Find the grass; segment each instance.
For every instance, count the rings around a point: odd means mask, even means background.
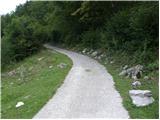
[[[143,76],[139,81],[143,84],[136,89],[147,90],[151,90],[152,94],[153,94],[153,98],[155,99],[154,103],[151,104],[147,106],[143,107],[136,107],[136,106],[132,104],[132,101],[129,95],[129,90],[133,89],[131,85],[132,81],[130,78],[127,78],[123,76],[119,76],[121,64],[123,64],[117,59],[120,57],[116,58],[113,57],[115,62],[112,64],[111,65],[108,61],[107,64],[103,64],[107,61],[102,60],[101,63],[102,64],[105,66],[108,71],[112,76],[115,82],[115,86],[117,90],[118,90],[120,94],[123,99],[123,103],[124,107],[128,110],[130,117],[130,118],[137,119],[154,119],[159,118],[159,87],[158,78],[159,74],[158,71],[154,71],[147,75],[152,78],[154,78],[151,80],[147,80],[147,81],[143,79]],[[120,61],[124,63],[125,63],[123,58],[123,61]]]
[[[1,111],[1,117],[4,118],[12,119],[17,118],[15,119],[24,118],[32,118],[54,94],[59,86],[61,85],[72,65],[72,61],[66,56],[62,54],[56,52],[52,52],[49,50],[43,50],[39,52],[39,53],[29,57],[18,63],[10,65],[5,69],[4,69],[2,73],[1,92],[2,93],[1,100]],[[66,68],[58,68],[57,65],[61,63],[65,63],[67,64]],[[24,105],[18,108],[14,106],[20,101],[24,102]],[[15,71],[18,72],[10,76],[8,74],[11,71]],[[19,71],[21,71],[25,69],[23,73],[23,77],[19,74],[18,69],[20,69]],[[39,58],[43,58],[42,60],[38,60]],[[53,66],[50,69],[49,66]]]

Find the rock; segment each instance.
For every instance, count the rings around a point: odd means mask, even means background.
[[[124,70],[120,73],[119,74],[120,76],[125,75],[123,76],[127,75],[127,70]]]
[[[134,80],[138,80],[137,76],[132,76],[130,77]]]
[[[101,58],[101,56],[98,56],[97,59],[100,60]]]
[[[128,67],[128,65],[125,65],[123,68],[123,70],[126,70]]]
[[[149,77],[148,76],[144,76],[144,80],[149,80]]]
[[[27,99],[31,96],[29,95],[28,95],[23,98],[26,99]]]
[[[136,65],[136,66],[129,68],[125,70],[121,70],[123,71],[118,75],[125,75],[129,77],[130,77],[135,80],[139,79],[142,75],[143,66],[141,65]]]
[[[57,65],[57,67],[62,68],[64,68],[68,65],[64,63],[59,63],[61,64]]]
[[[114,62],[115,61],[110,61],[110,64],[113,64]]]
[[[23,106],[24,104],[21,100],[19,103],[18,101],[15,107],[17,108]]]
[[[85,48],[82,52],[84,55],[87,51],[87,48]]]
[[[54,66],[49,66],[49,68],[52,68]]]
[[[92,53],[91,56],[93,57],[97,56],[98,52],[96,51]]]
[[[132,103],[136,105],[138,107],[142,106],[146,106],[154,102],[154,100],[152,96],[151,91],[147,90],[131,90],[130,89],[129,94],[132,100]]]
[[[132,83],[133,88],[134,87],[141,86],[141,82],[140,81],[136,81]]]
[[[38,57],[38,61],[40,61],[45,58],[43,57],[39,58]]]
[[[16,72],[17,71],[13,70],[9,72],[8,71],[8,76],[12,76],[16,74]]]

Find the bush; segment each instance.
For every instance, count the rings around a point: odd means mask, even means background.
[[[132,8],[127,10],[123,10],[117,13],[112,17],[107,22],[105,26],[104,38],[103,41],[104,41],[107,48],[117,51],[120,50],[126,51],[128,53],[136,56],[137,61],[142,63],[153,62],[158,55],[158,18],[158,4],[153,2],[151,5],[148,3],[140,4]]]
[[[100,48],[101,46],[101,39],[102,41],[101,36],[102,38],[100,30],[97,29],[97,30],[94,31],[94,30],[87,31],[82,34],[81,36],[82,42],[82,46],[87,47],[94,49]]]

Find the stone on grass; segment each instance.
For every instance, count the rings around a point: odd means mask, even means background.
[[[133,87],[141,86],[141,82],[139,81],[134,81],[132,84]]]
[[[8,72],[8,76],[12,76],[16,74],[16,70],[11,70],[13,71]]]
[[[119,75],[122,76],[125,75],[123,76],[127,75],[127,70],[122,70],[120,74],[119,72]]]
[[[38,58],[38,61],[40,61],[45,57],[40,57],[42,58]]]
[[[50,68],[54,67],[52,66],[52,65],[48,67]]]
[[[19,103],[18,101],[15,107],[17,108],[23,106],[24,104],[21,100]]]
[[[96,51],[95,51],[90,55],[93,57],[97,56],[98,52]]]
[[[85,48],[82,52],[84,55],[87,51],[87,48]]]
[[[110,61],[110,64],[113,64],[114,62],[115,61]]]
[[[131,90],[130,89],[129,94],[132,100],[132,103],[138,107],[146,106],[154,102],[154,99],[153,99],[151,91],[147,90]]]
[[[128,67],[128,65],[125,65],[123,68],[123,70],[126,70]]]
[[[148,76],[144,76],[144,80],[149,80],[149,77]]]
[[[57,67],[62,68],[66,68],[67,64],[63,63],[59,63],[61,64],[57,65]]]

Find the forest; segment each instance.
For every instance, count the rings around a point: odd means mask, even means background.
[[[110,1],[105,2],[82,1],[73,2],[63,1],[59,2],[53,1],[39,1],[35,2],[31,1],[27,1],[25,4],[17,6],[16,11],[9,14],[3,15],[1,17],[1,24],[2,29],[1,33],[2,41],[2,51],[2,69],[9,64],[11,64],[19,61],[30,55],[35,53],[41,49],[44,43],[52,42],[55,45],[60,45],[66,47],[89,48],[96,49],[100,49],[110,54],[124,54],[129,57],[131,63],[137,63],[145,65],[148,65],[149,69],[153,69],[158,67],[158,45],[159,41],[158,38],[159,22],[158,1],[150,2],[138,2],[130,1],[126,2]]]

